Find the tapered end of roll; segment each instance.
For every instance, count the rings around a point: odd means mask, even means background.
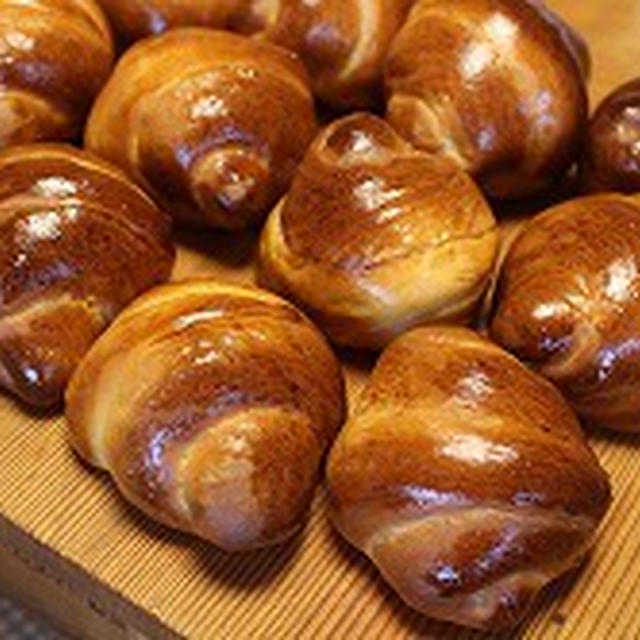
[[[520,622],[540,590],[549,582],[578,564],[585,552],[585,541],[590,540],[589,525],[585,522],[550,517],[546,514],[520,514],[489,508],[471,508],[439,512],[424,518],[390,526],[382,530],[370,542],[366,550],[385,578],[409,605],[431,617],[469,627],[485,630],[511,629]]]
[[[204,431],[187,446],[180,458],[176,481],[178,506],[193,521],[190,529],[227,551],[244,551],[276,544],[291,536],[297,530],[310,501],[320,461],[321,451],[313,435],[307,416],[292,409],[265,407],[258,407],[238,412],[218,421],[215,428]]]
[[[191,169],[190,175],[193,198],[211,223],[229,229],[241,229],[260,222],[262,212],[268,209],[269,194],[268,189],[270,168],[267,160],[254,150],[240,147],[233,147],[212,151],[197,161]]]
[[[0,321],[0,385],[20,398],[29,405],[44,408],[54,406],[61,402],[65,388],[73,372],[81,359],[104,326],[99,309],[88,307],[84,301],[65,300],[44,303],[29,310],[7,316]]]

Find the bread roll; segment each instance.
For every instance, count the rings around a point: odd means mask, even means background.
[[[324,102],[338,109],[374,108],[382,102],[382,71],[385,58],[392,39],[402,24],[413,0],[327,0],[311,2],[307,0],[275,0],[265,4],[271,8],[266,17],[264,36],[272,41],[296,52],[308,68],[315,94]]]
[[[524,197],[546,188],[563,176],[576,157],[587,118],[587,97],[584,83],[589,61],[586,46],[572,30],[540,3],[520,0],[419,0],[392,44],[385,72],[386,86],[389,96],[387,117],[400,133],[417,146],[452,160],[461,168],[473,174],[490,196],[505,199]]]
[[[587,192],[614,191],[631,193],[640,192],[640,77],[616,89],[600,104],[590,123],[581,161],[581,181]]]
[[[201,26],[213,28],[230,28],[247,32],[253,32],[263,27],[267,16],[261,13],[262,5],[268,4],[259,0],[99,0],[115,28],[120,40],[125,44],[129,44],[139,39],[164,32],[171,28],[187,26]]]
[[[540,588],[581,562],[593,541],[594,533],[609,504],[608,478],[586,443],[574,414],[554,387],[493,344],[462,328],[421,328],[402,336],[383,353],[361,398],[330,453],[327,476],[333,522],[348,541],[368,555],[384,577],[408,605],[431,617],[475,628],[494,630],[517,625]]]
[[[494,339],[556,383],[585,420],[612,429],[640,431],[640,197],[604,194],[570,201],[542,213],[530,222],[509,252],[500,278],[497,308],[491,324],[491,334]]]
[[[409,327],[434,322],[463,322],[471,320],[488,283],[497,247],[496,223],[486,201],[471,179],[448,160],[420,152],[399,137],[385,121],[368,114],[355,114],[334,122],[318,135],[302,162],[287,196],[269,217],[260,242],[259,279],[262,284],[290,298],[307,311],[336,343],[357,347],[378,348]]]
[[[273,45],[230,33],[194,28],[173,30],[161,36],[138,43],[123,56],[92,111],[85,135],[86,147],[120,166],[159,200],[178,222],[232,229],[239,229],[258,223],[286,190],[296,166],[316,131],[313,103],[304,69],[293,54]]]
[[[67,394],[67,418],[71,443],[85,460],[110,472],[124,496],[155,520],[200,536],[225,549],[239,551],[277,543],[297,531],[311,499],[322,458],[342,422],[344,409],[343,384],[340,366],[321,334],[291,305],[265,292],[200,281],[158,287],[132,304],[97,342],[72,378]]]
[[[109,75],[113,60],[113,48],[108,24],[99,6],[92,0],[31,0],[27,1],[0,0],[0,73],[2,80],[0,87],[0,148],[37,141],[57,141],[72,140],[80,133],[92,101]]]
[[[123,306],[144,290],[167,279],[170,275],[174,253],[170,240],[168,219],[139,188],[117,169],[86,153],[61,145],[33,145],[13,148],[0,153],[0,345],[0,385],[33,406],[50,406],[59,403],[70,375],[89,347]]]

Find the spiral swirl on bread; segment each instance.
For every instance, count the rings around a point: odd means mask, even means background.
[[[370,114],[355,114],[336,121],[320,133],[308,151],[294,179],[288,195],[269,217],[261,238],[259,262],[259,282],[291,299],[307,311],[335,342],[356,347],[379,348],[407,328],[421,324],[450,321],[465,322],[472,319],[488,283],[497,247],[496,224],[491,211],[475,183],[451,162],[419,151],[400,138],[385,121]]]
[[[203,281],[161,286],[142,297],[121,314],[90,351],[72,379],[67,394],[67,416],[71,443],[87,461],[110,472],[124,496],[157,521],[196,534],[227,550],[244,550],[280,542],[298,529],[311,498],[323,456],[341,424],[344,411],[343,383],[340,366],[320,332],[293,307],[269,293]]]
[[[119,170],[88,154],[66,146],[49,144],[16,147],[0,153],[0,362],[0,385],[16,394],[32,406],[50,406],[59,402],[71,374],[92,343],[124,305],[144,290],[167,279],[172,268],[174,252],[170,240],[170,228],[167,216]]]
[[[303,66],[290,52],[273,45],[230,33],[186,27],[140,42],[124,54],[92,110],[85,136],[86,147],[125,169],[134,179],[156,197],[179,222],[235,229],[258,223],[288,187],[292,175],[316,129],[313,101]]]
[[[392,587],[412,607],[432,617],[472,627],[493,630],[516,625],[541,587],[578,564],[587,552],[611,498],[607,476],[586,443],[574,414],[556,389],[497,346],[464,328],[421,328],[400,337],[383,353],[353,414],[341,432],[329,456],[327,480],[334,523],[346,539],[369,556]]]
[[[582,40],[540,3],[523,0],[419,0],[393,42],[386,65],[385,80],[388,96],[387,118],[400,133],[418,147],[451,159],[475,177],[490,196],[505,199],[524,197],[547,188],[563,176],[577,155],[586,123],[588,108],[584,76],[588,73],[588,51]]]
[[[99,6],[92,0],[0,0],[0,148],[37,141],[62,141],[74,139],[81,132],[85,118],[94,99],[109,75],[113,61],[113,49],[109,26]]]

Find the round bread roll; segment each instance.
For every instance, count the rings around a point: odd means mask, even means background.
[[[0,345],[0,385],[31,405],[47,407],[59,403],[71,374],[92,343],[124,306],[145,289],[169,279],[175,253],[170,240],[169,218],[119,170],[88,154],[62,145],[41,144],[13,148],[0,153]]]
[[[614,191],[631,193],[640,192],[640,77],[619,87],[606,98],[597,109],[590,123],[581,161],[581,173],[582,183],[586,190],[594,192],[603,191]]]
[[[165,524],[200,536],[227,550],[241,551],[278,543],[299,529],[316,485],[321,462],[344,417],[344,391],[340,365],[320,333],[301,313],[284,301],[266,292],[200,281],[159,286],[129,306],[96,343],[75,373],[67,391],[67,418],[70,441],[78,453],[90,463],[109,472],[125,497],[147,514]]]
[[[552,208],[530,221],[509,252],[500,278],[496,311],[491,324],[491,335],[498,342],[558,385],[576,410],[585,420],[607,428],[640,431],[640,198],[613,194],[604,194],[573,200]]]
[[[399,137],[384,120],[368,114],[353,114],[331,124],[314,141],[301,164],[286,198],[279,204],[268,219],[260,243],[259,282],[293,300],[312,316],[336,344],[378,349],[409,327],[427,323],[469,321],[474,315],[488,284],[497,247],[496,223],[488,205],[473,181],[450,161],[418,151]]]
[[[286,190],[295,169],[316,131],[313,101],[303,66],[292,53],[273,45],[230,33],[186,27],[140,42],[123,55],[92,111],[85,134],[86,147],[123,168],[162,203],[178,222],[237,230],[259,223]]]
[[[108,24],[100,8],[94,0],[31,0],[27,1],[0,0],[0,72],[2,79],[0,90],[0,149],[15,145],[41,141],[59,141],[72,140],[81,132],[85,119],[93,100],[109,75],[113,61],[113,46]]]
[[[347,540],[370,557],[386,580],[408,605],[431,617],[479,629],[496,630],[517,625],[538,592],[551,581],[577,565],[586,556],[611,497],[607,476],[585,441],[576,417],[553,385],[533,373],[502,349],[464,328],[420,328],[402,336],[384,351],[359,402],[330,452],[327,479],[333,523]]]
[[[385,80],[389,97],[387,117],[400,134],[420,148],[453,160],[459,167],[471,173],[491,197],[510,199],[527,196],[546,188],[563,176],[576,157],[587,118],[587,97],[584,78],[589,66],[586,45],[572,30],[540,3],[516,0],[418,0],[393,42],[387,62]]]
[[[359,108],[373,108],[382,104],[382,73],[384,61],[392,39],[402,24],[413,0],[327,0],[311,2],[304,0],[275,0],[268,4],[270,11],[265,13],[265,26],[263,36],[278,44],[296,52],[309,70],[314,93],[325,103],[339,110],[351,110]]]

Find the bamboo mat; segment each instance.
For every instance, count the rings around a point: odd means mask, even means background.
[[[368,562],[333,533],[324,516],[322,491],[318,492],[307,526],[296,539],[278,548],[243,556],[227,555],[202,542],[154,524],[121,500],[106,477],[87,468],[67,448],[60,418],[28,415],[11,399],[0,397],[0,581],[11,583],[11,568],[23,562],[44,578],[64,617],[64,607],[77,603],[104,619],[104,627],[129,638],[260,639],[450,638],[479,639],[488,636],[434,623],[410,611],[382,582]],[[611,477],[615,499],[591,557],[581,569],[549,588],[526,623],[515,633],[500,638],[624,640],[640,639],[640,482],[636,470],[640,464],[640,437],[592,435],[591,441]],[[593,94],[598,99],[614,85],[640,73],[640,2],[634,0],[557,1],[549,3],[583,30],[591,42],[595,60]],[[205,236],[182,238],[176,276],[209,275],[234,283],[251,281],[254,237]],[[347,366],[349,394],[352,399],[366,378],[367,362],[348,362]],[[46,598],[34,590],[26,593],[43,609],[56,613]],[[107,631],[93,631],[94,637],[107,637]]]

